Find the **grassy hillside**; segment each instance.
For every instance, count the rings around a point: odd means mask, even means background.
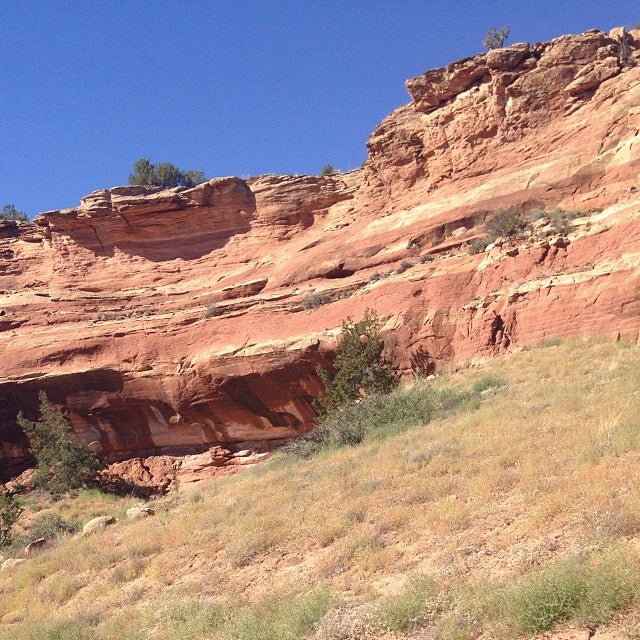
[[[57,547],[0,573],[0,639],[222,639],[253,640],[399,638],[509,638],[534,635],[548,629],[605,627],[617,638],[640,638],[640,349],[623,344],[572,341],[524,351],[417,384],[382,403],[366,403],[347,417],[364,429],[364,441],[356,446],[336,447],[327,439],[321,452],[274,456],[270,461],[186,494],[172,495],[155,502],[156,516],[128,522],[123,513],[136,502],[87,493],[55,503],[33,496],[26,499],[25,530],[44,513],[57,513],[65,521],[102,514],[118,516],[118,524],[85,539],[63,534]]]

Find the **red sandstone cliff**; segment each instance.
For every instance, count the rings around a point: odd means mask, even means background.
[[[246,181],[235,178],[216,179],[192,189],[113,188],[88,195],[76,209],[42,213],[32,224],[0,222],[0,470],[5,476],[25,464],[25,446],[14,420],[19,409],[32,416],[39,389],[68,409],[76,432],[86,441],[98,440],[113,458],[177,448],[284,438],[309,429],[314,419],[309,400],[320,390],[314,367],[333,349],[341,321],[373,307],[384,322],[386,338],[403,370],[503,351],[551,336],[601,335],[639,340],[640,178],[640,31],[608,33],[593,31],[533,45],[519,44],[463,60],[407,81],[412,102],[389,115],[373,133],[368,143],[369,157],[363,169],[336,176],[262,176]],[[476,256],[467,250],[490,212],[508,205],[521,210],[562,208],[583,213],[563,235],[542,222],[516,241],[501,243]],[[313,292],[325,292],[331,302],[309,310],[304,303]]]

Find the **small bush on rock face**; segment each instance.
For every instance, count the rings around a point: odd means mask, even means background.
[[[223,310],[215,305],[214,303],[207,308],[204,317],[207,318],[219,316],[223,314]]]
[[[414,266],[414,263],[408,260],[403,260],[395,271],[399,274],[403,273]]]
[[[485,250],[489,243],[486,238],[475,238],[469,245],[469,253],[473,255],[480,254]]]
[[[510,208],[497,211],[485,224],[485,229],[491,242],[499,237],[506,237],[515,235],[522,225],[522,221],[517,211],[513,209]]]
[[[501,237],[508,237],[513,236],[522,231],[526,228],[526,223],[515,209],[509,208],[497,211],[486,220],[484,227],[486,235],[480,238],[477,238],[469,244],[469,252],[472,254],[478,254],[483,252],[489,244],[494,242]]]
[[[73,430],[64,414],[50,404],[45,393],[41,392],[39,396],[40,402],[40,419],[34,422],[27,420],[22,413],[18,414],[17,423],[29,439],[29,449],[36,460],[36,469],[33,479],[33,485],[42,487],[55,495],[83,487],[92,482],[99,467],[98,460],[86,445],[75,440]]]
[[[331,298],[328,294],[323,292],[313,293],[309,295],[303,300],[302,305],[304,309],[308,310],[313,309],[328,303],[331,302]]]

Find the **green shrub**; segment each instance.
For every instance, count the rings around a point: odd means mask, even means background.
[[[40,419],[34,422],[27,420],[20,411],[17,422],[29,439],[29,449],[36,460],[36,468],[32,484],[41,487],[56,495],[85,486],[93,481],[99,466],[98,460],[86,445],[75,440],[73,430],[63,412],[53,407],[49,402],[45,392],[41,391],[39,395]]]
[[[356,445],[366,440],[380,440],[412,427],[426,424],[438,417],[458,408],[474,398],[469,392],[446,389],[438,389],[423,385],[415,385],[407,389],[398,389],[388,394],[372,395],[343,406],[323,418],[313,431],[295,440],[287,449],[288,454],[296,458],[310,458],[324,450]]]
[[[216,317],[222,315],[225,311],[219,307],[215,304],[210,304],[212,305],[209,305],[204,315],[205,318]]]
[[[508,237],[516,234],[523,227],[523,222],[517,211],[511,208],[507,208],[498,211],[489,218],[485,224],[485,228],[490,242],[492,242],[499,237]]]
[[[414,266],[413,262],[409,260],[403,260],[400,264],[396,270],[396,273],[400,274],[410,269]]]
[[[302,305],[305,310],[310,310],[331,302],[331,297],[327,293],[323,292],[309,294],[302,302]]]
[[[485,251],[486,247],[489,245],[489,240],[485,237],[477,238],[472,241],[469,245],[469,253],[473,255],[479,254]]]
[[[506,382],[501,378],[492,374],[489,374],[482,377],[476,381],[473,385],[473,389],[474,393],[480,393],[488,389],[495,388],[500,388],[505,386]]]
[[[29,529],[29,536],[31,540],[43,538],[52,539],[65,534],[75,533],[79,528],[79,523],[65,520],[57,513],[47,512],[38,515],[33,521]]]
[[[332,379],[325,369],[318,367],[317,372],[326,387],[323,395],[317,400],[315,407],[321,418],[366,394],[389,393],[398,383],[398,379],[386,355],[384,342],[379,338],[379,322],[373,311],[367,310],[362,320],[356,323],[350,318],[342,323],[340,342],[336,350],[333,366],[335,374]]]
[[[551,628],[556,623],[574,619],[591,626],[606,623],[614,612],[625,607],[640,596],[640,582],[638,578],[638,563],[631,550],[614,549],[605,554],[596,562],[575,558],[564,561],[531,575],[526,575],[506,593],[505,606],[507,617],[520,633],[536,634]]]
[[[17,210],[13,204],[7,204],[2,207],[2,211],[0,213],[0,221],[17,221],[28,222],[28,216],[22,211]]]
[[[585,598],[586,593],[583,575],[577,562],[569,562],[531,575],[525,576],[509,595],[507,602],[507,615],[521,633],[536,634],[550,628],[556,623],[570,619],[574,615]]]
[[[168,188],[180,186],[189,187],[193,187],[207,180],[205,174],[200,171],[188,170],[184,171],[169,163],[160,163],[156,165],[152,164],[148,158],[141,158],[133,164],[133,173],[129,175],[128,181],[130,185],[140,185],[159,186]]]
[[[564,338],[558,337],[552,337],[541,340],[538,345],[542,348],[553,347],[561,345],[564,341]]]
[[[510,28],[505,25],[502,29],[498,30],[494,27],[492,27],[488,30],[487,34],[483,40],[483,45],[489,50],[495,49],[503,47],[510,35]]]
[[[10,545],[12,541],[12,527],[18,519],[23,510],[17,501],[7,492],[2,492],[0,495],[0,548]]]
[[[382,601],[379,610],[379,618],[381,626],[387,631],[396,632],[406,632],[420,624],[426,599],[431,595],[434,586],[432,580],[420,579],[411,583],[402,591]]]
[[[548,213],[547,215],[550,221],[550,225],[555,232],[559,234],[567,234],[572,230],[574,226],[572,221],[584,215],[582,212],[576,211],[566,211],[558,207],[553,211]]]
[[[381,276],[380,272],[373,272],[369,277],[368,281],[369,283],[373,283],[381,279],[382,276]]]
[[[326,164],[321,170],[320,172],[320,176],[334,175],[339,173],[339,170],[331,165],[332,164]]]

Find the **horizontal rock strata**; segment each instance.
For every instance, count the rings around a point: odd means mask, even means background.
[[[8,477],[30,462],[25,441],[14,420],[19,410],[33,419],[40,389],[66,410],[80,439],[97,442],[108,460],[208,450],[218,445],[284,439],[313,428],[312,398],[322,389],[315,368],[329,365],[342,320],[373,308],[382,320],[385,337],[402,372],[430,371],[441,362],[494,354],[556,336],[599,335],[637,341],[639,328],[640,194],[640,32],[618,30],[562,37],[545,44],[518,44],[436,69],[406,82],[412,101],[385,118],[368,141],[369,157],[362,169],[330,176],[269,176],[216,179],[192,189],[121,187],[90,193],[77,208],[43,213],[32,223],[0,222],[0,471]],[[503,207],[513,207],[524,216],[538,209],[542,218],[517,237],[499,241],[477,255],[468,250],[486,220]],[[561,229],[551,220],[557,207],[574,213]]]

